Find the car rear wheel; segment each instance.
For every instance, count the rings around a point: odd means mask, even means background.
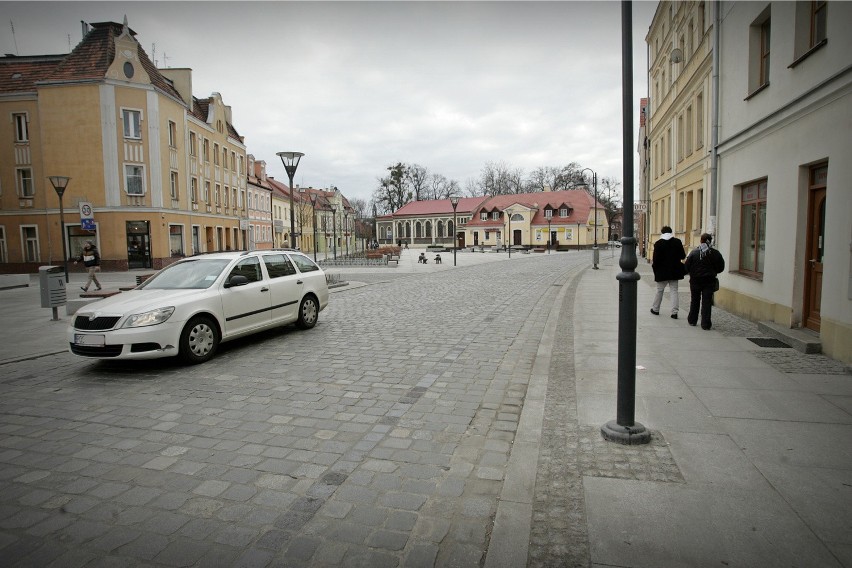
[[[315,297],[311,296],[306,296],[302,301],[299,308],[299,313],[297,322],[297,326],[302,329],[309,329],[314,327],[317,323],[319,310],[318,303]]]
[[[179,355],[185,362],[192,364],[202,363],[212,358],[216,351],[220,340],[217,327],[211,318],[204,316],[199,316],[190,320],[184,328],[180,336]]]

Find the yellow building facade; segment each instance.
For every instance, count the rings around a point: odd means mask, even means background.
[[[648,236],[646,254],[650,256],[653,243],[660,238],[661,227],[669,225],[688,250],[698,245],[700,234],[708,229],[707,206],[710,195],[710,115],[712,56],[712,20],[709,16],[709,3],[698,1],[675,2],[665,1],[659,3],[646,40],[649,47],[649,81],[650,97],[646,127],[649,151],[648,185],[649,189]]]
[[[126,24],[96,23],[70,55],[0,58],[0,71],[15,79],[0,83],[0,115],[11,119],[0,121],[0,153],[6,166],[0,170],[0,272],[36,272],[40,265],[63,263],[63,259],[76,257],[87,239],[98,245],[105,270],[158,269],[180,257],[206,251],[244,248],[246,241],[246,150],[231,122],[230,110],[217,92],[207,99],[196,99],[191,92],[191,72],[187,69],[156,70]],[[47,176],[65,176],[71,178],[61,200],[64,226],[60,227],[60,201]]]

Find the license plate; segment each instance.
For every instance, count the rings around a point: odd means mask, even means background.
[[[75,334],[75,344],[80,345],[92,346],[96,346],[103,347],[105,344],[105,336],[101,334]]]

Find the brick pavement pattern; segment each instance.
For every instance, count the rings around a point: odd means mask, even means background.
[[[62,353],[4,365],[0,388],[0,542],[5,565],[264,566],[468,566],[480,564],[487,549],[497,502],[543,326],[557,293],[581,257],[530,257],[387,281],[335,294],[315,329],[304,333],[288,327],[224,346],[212,363],[187,368],[170,361],[135,363],[94,363]]]

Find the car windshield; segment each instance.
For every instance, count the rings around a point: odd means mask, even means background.
[[[140,287],[146,289],[204,289],[209,288],[230,262],[230,259],[194,259],[173,264],[163,269],[144,282]]]

